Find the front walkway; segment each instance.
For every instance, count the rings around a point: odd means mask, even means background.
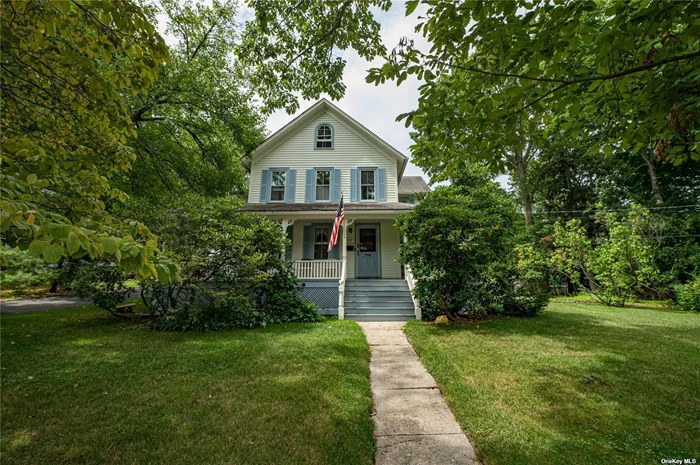
[[[401,329],[405,322],[359,322],[371,347],[370,379],[375,405],[374,423],[377,440],[376,465],[431,465],[435,464],[478,465],[474,449],[460,428],[431,375],[425,370]]]

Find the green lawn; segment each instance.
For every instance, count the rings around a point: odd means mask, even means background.
[[[538,317],[529,319],[501,318],[477,324],[442,327],[416,321],[409,323],[406,331],[426,367],[441,386],[456,416],[468,434],[484,464],[657,464],[664,458],[700,458],[700,315],[656,310],[607,308],[590,304],[554,303]]]
[[[86,307],[2,317],[2,461],[11,464],[300,464],[372,464],[374,451],[373,425],[370,416],[372,401],[368,378],[369,348],[360,328],[351,321],[331,321],[315,324],[289,324],[262,329],[204,333],[158,333],[110,318],[105,312]]]

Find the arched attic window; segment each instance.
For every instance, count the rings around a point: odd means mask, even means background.
[[[321,123],[316,127],[315,136],[315,148],[320,149],[332,149],[334,145],[334,141],[333,126],[328,123]]]

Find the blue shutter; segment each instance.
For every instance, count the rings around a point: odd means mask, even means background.
[[[268,203],[270,199],[271,175],[271,170],[267,169],[268,170],[262,170],[261,176],[260,197],[260,203]]]
[[[291,261],[292,259],[293,237],[294,227],[295,226],[291,225],[287,227],[287,237],[291,243],[287,246],[286,251],[286,259]]]
[[[331,202],[339,202],[341,197],[341,169],[331,169]]]
[[[341,225],[340,228],[339,233],[338,242],[333,248],[329,254],[329,259],[333,259],[336,260],[340,259],[340,255],[341,249],[344,245],[342,242],[342,231],[343,225]],[[328,226],[330,226],[332,232],[333,225],[332,224]]]
[[[305,203],[313,203],[315,199],[314,187],[315,187],[315,169],[306,170],[305,191]]]
[[[313,247],[312,228],[309,224],[304,226],[303,243],[303,256],[302,258],[306,260],[313,259]]]
[[[285,202],[290,203],[295,203],[296,181],[296,176],[297,170],[293,169],[287,170],[285,193]]]
[[[376,172],[377,177],[376,181],[377,197],[377,201],[382,202],[386,202],[386,169],[382,168],[378,168]]]
[[[351,202],[355,202],[359,201],[359,169],[351,169]]]

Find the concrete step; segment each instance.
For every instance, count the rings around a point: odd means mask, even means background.
[[[415,311],[413,307],[397,308],[399,307],[387,308],[365,308],[347,307],[346,305],[345,310],[346,315],[349,314],[398,314],[411,316],[415,314]]]
[[[394,287],[374,287],[366,288],[352,287],[350,288],[346,287],[346,293],[359,294],[369,294],[374,295],[386,293],[401,294],[401,293],[406,294],[410,292],[407,287],[405,289]]]
[[[372,299],[360,297],[354,298],[350,298],[346,296],[345,303],[346,306],[359,306],[357,307],[366,306],[389,307],[395,306],[400,307],[408,306],[413,308],[413,303],[411,299],[400,298],[382,299]]]
[[[347,280],[346,283],[346,287],[359,287],[363,288],[378,287],[391,287],[408,288],[408,283],[404,280]]]
[[[350,314],[346,313],[345,316],[346,319],[356,321],[408,321],[413,319],[413,315],[393,314]]]

